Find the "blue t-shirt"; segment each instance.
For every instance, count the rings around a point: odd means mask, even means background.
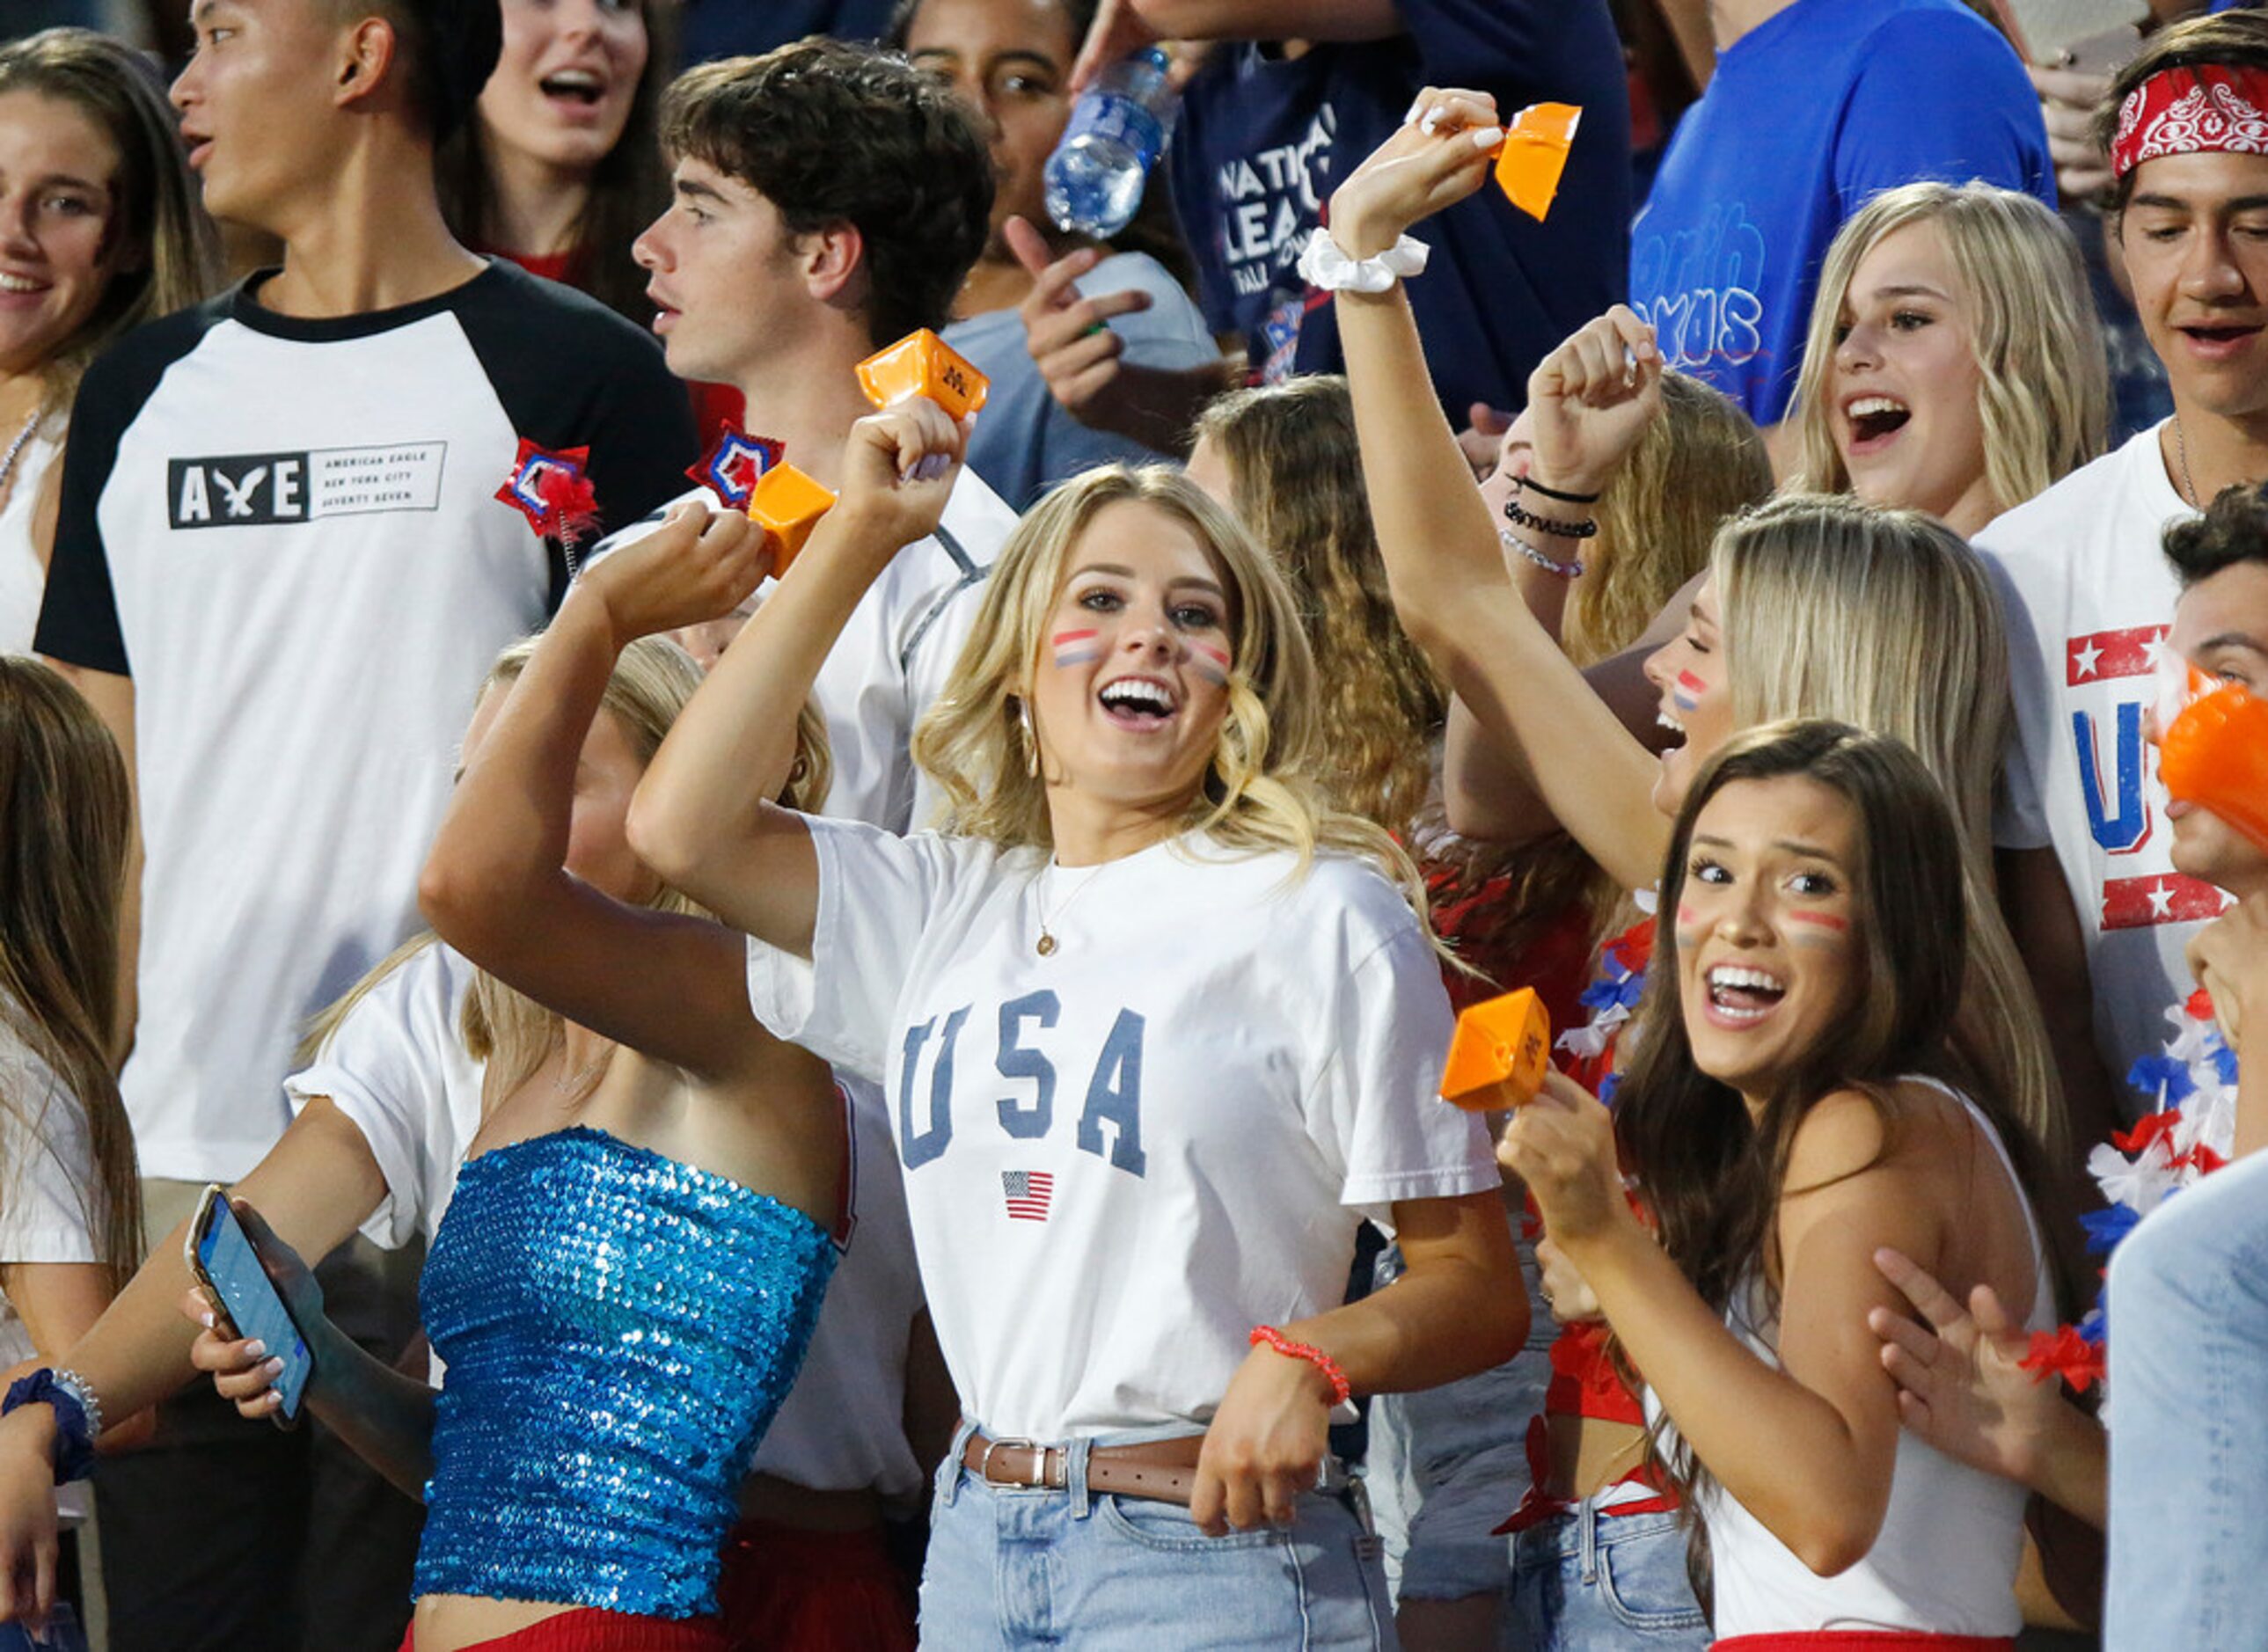
[[[1782,419],[1800,365],[1809,313],[1826,253],[1839,226],[1874,193],[1916,180],[1981,180],[2033,194],[2052,208],[2056,196],[2039,102],[2012,47],[1959,0],[1798,0],[1721,52],[1705,95],[1686,113],[1664,156],[1651,197],[1634,227],[1630,287],[1634,308],[1656,326],[1668,364],[1716,385],[1764,425]]]
[[[1428,84],[1489,91],[1506,116],[1540,100],[1576,104],[1585,110],[1555,204],[1543,224],[1516,210],[1493,186],[1417,227],[1432,261],[1408,287],[1439,394],[1458,425],[1476,399],[1512,409],[1523,404],[1528,371],[1567,334],[1624,296],[1631,195],[1627,87],[1620,48],[1605,0],[1399,0],[1405,33],[1377,42],[1316,45],[1293,60],[1252,42],[1222,48],[1189,86],[1168,158],[1177,212],[1198,269],[1200,301],[1214,330],[1242,334],[1256,375],[1270,382],[1292,371],[1337,371],[1343,365],[1334,312],[1322,295],[1309,294],[1292,266],[1334,187],[1401,124],[1417,92]]]

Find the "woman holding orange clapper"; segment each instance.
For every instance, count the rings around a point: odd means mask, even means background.
[[[1652,395],[1661,368],[1650,330],[1624,311],[1589,327],[1547,362],[1530,386],[1536,451],[1512,519],[1500,530],[1468,491],[1449,487],[1462,458],[1432,404],[1397,282],[1375,293],[1341,293],[1339,305],[1371,496],[1397,608],[1499,753],[1515,753],[1563,825],[1629,889],[1655,882],[1674,812],[1698,766],[1735,730],[1780,716],[1827,715],[1903,738],[1947,788],[1962,826],[1970,979],[1955,1042],[2032,1132],[2052,1127],[2055,1085],[2036,1015],[1988,890],[1989,796],[2007,710],[1998,610],[1977,559],[1941,526],[1918,516],[1814,497],[1779,501],[1724,529],[1685,631],[1647,662],[1664,716],[1685,739],[1657,764],[1590,691],[1513,590],[1506,557],[1556,563],[1559,578],[1580,577],[1580,558],[1552,529],[1579,525],[1598,488],[1597,456]],[[1418,101],[1436,120],[1409,124],[1340,187],[1331,218],[1349,260],[1371,260],[1418,218],[1483,183],[1494,110],[1470,94],[1435,93]],[[1541,1582],[1535,1633],[1547,1646],[1596,1595],[1583,1557],[1612,1540],[1616,1488],[1646,1464],[1642,1431],[1626,1421],[1573,1418],[1550,1443],[1558,1509],[1532,1535],[1561,1561],[1557,1589]],[[1557,1255],[1545,1279],[1555,1296],[1580,1290]]]
[[[1232,518],[1178,475],[1103,469],[1058,490],[1026,518],[997,562],[973,635],[913,747],[948,797],[946,827],[905,839],[777,808],[768,799],[789,757],[778,716],[802,698],[838,627],[899,547],[932,528],[961,455],[961,431],[918,398],[855,427],[840,500],[681,720],[632,804],[631,840],[647,860],[747,932],[751,999],[773,1030],[885,1084],[932,1316],[965,1418],[939,1476],[921,1612],[924,1641],[940,1646],[1392,1645],[1382,1577],[1325,1436],[1348,1393],[1438,1383],[1503,1360],[1527,1322],[1485,1137],[1432,1095],[1450,1025],[1436,957],[1407,896],[1415,872],[1385,833],[1320,801],[1312,661],[1283,581]],[[1393,1222],[1410,1263],[1400,1283],[1341,1306],[1360,1211]]]

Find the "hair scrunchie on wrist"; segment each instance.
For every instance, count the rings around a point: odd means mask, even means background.
[[[1320,226],[1313,231],[1299,256],[1296,268],[1305,282],[1322,290],[1334,292],[1348,290],[1366,294],[1386,293],[1399,279],[1423,274],[1430,253],[1428,245],[1403,233],[1392,247],[1372,257],[1356,260],[1337,243],[1328,228]]]
[[[33,1402],[48,1404],[55,1413],[57,1425],[53,1468],[54,1482],[58,1486],[85,1478],[92,1468],[95,1453],[94,1440],[101,1430],[99,1401],[85,1380],[70,1370],[43,1368],[17,1379],[0,1403],[0,1417]]]

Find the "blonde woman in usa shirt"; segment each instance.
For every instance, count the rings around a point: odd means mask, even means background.
[[[1393,1645],[1376,1541],[1327,1448],[1327,1425],[1349,1392],[1422,1388],[1499,1362],[1519,1346],[1528,1319],[1487,1142],[1476,1124],[1434,1098],[1450,1019],[1408,861],[1376,828],[1328,810],[1307,776],[1320,753],[1314,669],[1283,581],[1226,513],[1168,472],[1094,471],[1049,496],[1003,549],[968,644],[914,745],[949,804],[945,830],[901,840],[853,823],[810,819],[767,804],[792,755],[783,736],[836,632],[895,551],[933,527],[961,451],[962,431],[918,400],[861,422],[851,437],[842,498],[678,723],[632,804],[632,842],[663,876],[748,932],[751,1000],[767,1025],[886,1089],[931,1312],[965,1413],[939,1479],[921,1613],[924,1642],[950,1646]],[[1358,1304],[1342,1305],[1357,1226],[1366,1215],[1395,1230],[1412,1266],[1403,1281]]]

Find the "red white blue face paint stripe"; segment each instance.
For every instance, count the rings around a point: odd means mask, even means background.
[[[1057,632],[1050,640],[1054,664],[1061,670],[1091,664],[1101,658],[1103,651],[1099,631],[1092,628]]]
[[[1824,913],[1790,909],[1782,915],[1788,927],[1789,939],[1795,944],[1816,947],[1841,947],[1845,943],[1851,922],[1847,917]]]
[[[1690,713],[1697,709],[1699,699],[1708,692],[1708,685],[1690,671],[1681,671],[1672,685],[1671,694],[1673,703],[1680,712]]]
[[[1226,686],[1230,672],[1230,656],[1226,651],[1207,643],[1190,639],[1184,639],[1191,669],[1201,678],[1216,686]]]

